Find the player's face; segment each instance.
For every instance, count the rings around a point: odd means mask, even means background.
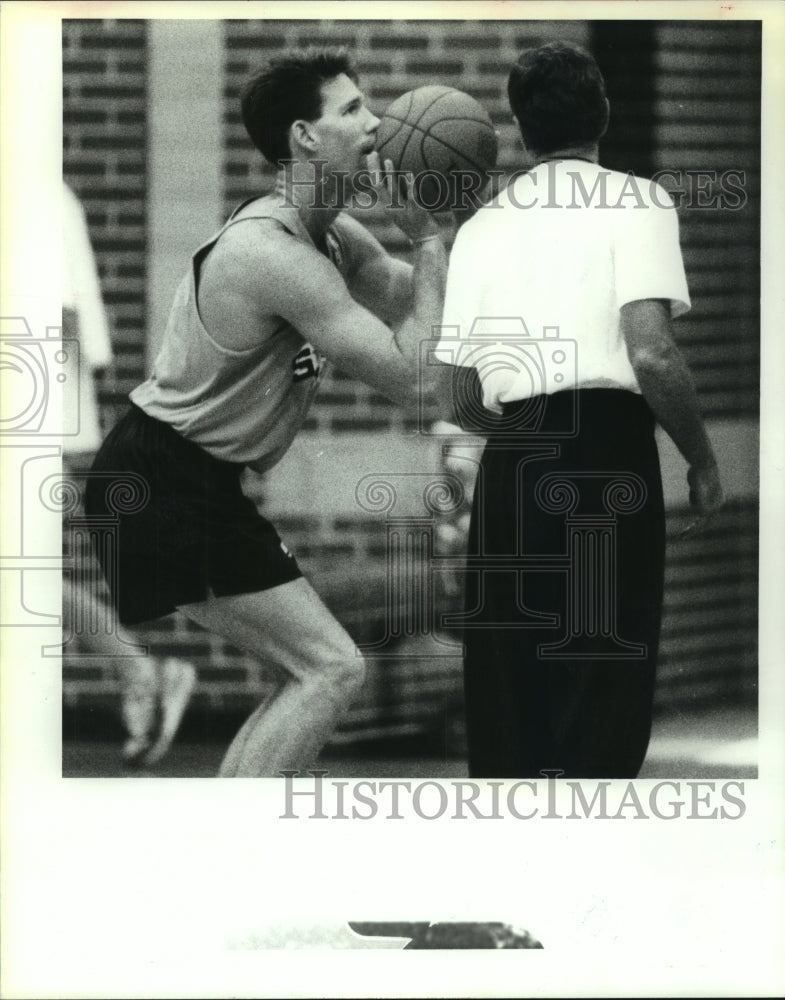
[[[379,119],[375,117],[365,105],[363,95],[350,78],[343,74],[322,84],[322,116],[312,126],[318,148],[316,157],[327,161],[329,172],[344,171],[351,177],[357,171],[366,167],[366,156],[374,150]]]

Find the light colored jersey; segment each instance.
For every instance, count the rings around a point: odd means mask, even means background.
[[[295,208],[281,205],[277,195],[271,195],[240,207],[222,228],[193,254],[191,267],[178,288],[163,339],[151,376],[131,393],[131,400],[149,415],[170,425],[179,433],[219,459],[248,465],[262,473],[281,459],[305,419],[326,362],[288,322],[277,316],[265,317],[253,344],[242,350],[231,349],[220,344],[220,330],[211,335],[201,321],[197,304],[199,266],[229,226],[252,224],[247,220],[271,219],[270,240],[288,234],[312,247],[313,243]],[[327,232],[326,243],[330,259],[344,278],[351,268],[351,221],[338,216]],[[293,275],[292,281],[308,281],[307,275]],[[281,252],[285,254],[287,236],[281,240]]]
[[[677,213],[666,190],[646,179],[613,171],[580,159],[545,162],[514,180],[496,200],[483,208],[460,229],[450,257],[441,342],[435,356],[446,362],[477,368],[481,380],[485,407],[498,412],[502,404],[577,387],[606,387],[641,392],[628,357],[620,322],[620,307],[640,299],[668,299],[673,317],[689,310],[690,303],[679,243]]]

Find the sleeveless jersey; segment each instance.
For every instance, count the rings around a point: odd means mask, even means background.
[[[240,206],[221,229],[194,253],[189,271],[178,288],[151,376],[131,393],[130,399],[149,415],[165,423],[218,459],[248,465],[261,473],[270,468],[284,455],[306,416],[326,361],[281,317],[270,316],[256,344],[245,350],[226,349],[207,332],[198,313],[197,293],[200,264],[229,227],[253,219],[273,219],[299,241],[314,245],[295,208],[281,205],[276,194],[259,199],[253,214],[240,219],[235,216],[249,201]],[[329,257],[344,277],[349,271],[350,239],[340,215],[326,232],[326,243]]]

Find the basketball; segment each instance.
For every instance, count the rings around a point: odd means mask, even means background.
[[[468,192],[479,191],[484,182],[486,172],[495,166],[498,146],[496,131],[487,113],[480,103],[467,94],[450,87],[431,85],[412,90],[393,101],[383,114],[377,132],[377,150],[382,161],[390,159],[396,171],[411,172],[415,177],[413,193],[415,200],[426,209],[436,210],[462,206]]]

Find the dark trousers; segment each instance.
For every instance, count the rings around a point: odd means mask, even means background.
[[[649,741],[663,590],[665,534],[661,479],[652,412],[641,396],[621,390],[589,389],[538,398],[533,425],[531,403],[525,405],[524,436],[515,431],[516,404],[505,408],[505,428],[491,435],[484,451],[475,494],[468,551],[464,669],[470,774],[479,778],[538,778],[544,769],[562,770],[565,778],[633,778],[641,768]]]

